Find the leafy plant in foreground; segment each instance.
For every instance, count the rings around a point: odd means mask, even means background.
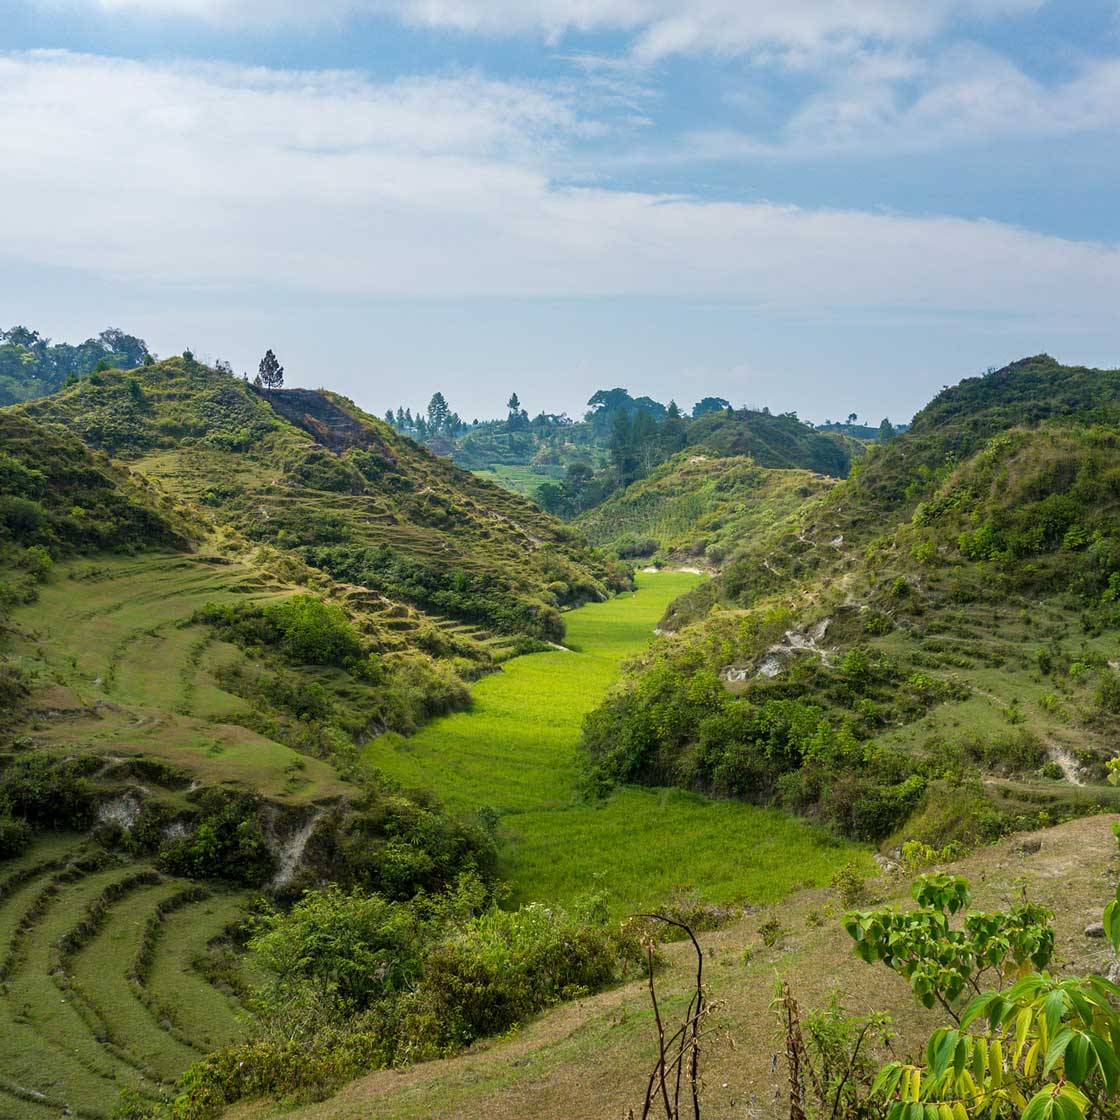
[[[983,992],[982,982],[994,977],[1000,985],[1011,976],[1023,977],[1033,968],[1044,968],[1051,960],[1054,944],[1050,910],[1025,900],[1008,912],[969,912],[970,892],[966,879],[941,872],[919,876],[911,890],[919,908],[905,912],[892,909],[849,913],[844,920],[844,927],[855,942],[855,954],[869,963],[880,961],[909,980],[916,998],[928,1009],[940,1004],[956,1021],[960,1019],[956,1008],[964,995]],[[961,913],[963,921],[956,929],[950,925],[951,916]]]
[[[1045,970],[1054,945],[1046,914],[1040,907],[1029,913],[1022,906],[1008,914],[964,916],[965,930],[947,930],[943,918],[967,907],[968,889],[964,880],[942,875],[919,880],[914,893],[922,905],[913,924],[883,934],[875,922],[853,915],[846,922],[861,958],[882,960],[908,977],[925,1006],[977,983],[976,963],[997,970],[1001,978],[1017,973],[1020,977],[1007,989],[979,993],[962,1011],[957,1026],[938,1028],[927,1043],[924,1066],[895,1060],[882,1068],[873,1085],[870,1097],[884,1101],[888,1120],[966,1120],[970,1117],[1018,1117],[1022,1120],[1092,1120],[1116,1115],[1120,1076],[1120,1019],[1116,1007],[1120,987],[1100,976],[1058,979]],[[1104,926],[1114,950],[1120,948],[1120,890],[1104,911]],[[967,938],[976,960],[969,968]],[[889,923],[902,915],[887,912]]]

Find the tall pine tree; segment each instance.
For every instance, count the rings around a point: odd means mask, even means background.
[[[259,365],[259,374],[262,385],[267,390],[278,389],[282,387],[284,379],[284,371],[272,350],[268,348]]]

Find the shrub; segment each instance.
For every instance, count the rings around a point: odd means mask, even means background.
[[[423,929],[414,911],[405,905],[359,891],[345,893],[333,885],[323,890],[307,891],[289,913],[266,915],[248,946],[275,978],[267,993],[266,1002],[287,1002],[304,982],[310,981],[346,1014],[364,1011],[375,1001],[398,994],[419,977],[423,945]]]
[[[97,794],[85,775],[98,764],[93,758],[56,760],[44,754],[34,753],[16,756],[0,774],[0,814],[25,820],[31,823],[57,829],[85,829],[91,825],[95,816]]]
[[[774,947],[782,939],[786,932],[780,921],[776,916],[772,915],[760,924],[758,931],[764,946],[768,948]]]
[[[0,816],[0,859],[7,859],[20,854],[30,846],[32,839],[32,830],[26,821],[8,816]]]
[[[865,887],[864,877],[859,867],[853,862],[848,862],[836,872],[830,884],[844,908],[849,909],[857,905],[863,898]]]
[[[428,954],[414,1002],[406,1006],[404,1032],[409,1048],[423,1055],[449,1052],[484,1035],[498,1032],[559,1001],[597,991],[616,978],[626,962],[626,949],[609,926],[579,922],[561,909],[534,902],[511,913],[495,909],[479,916]]]
[[[275,871],[275,856],[266,841],[259,816],[262,801],[254,795],[230,796],[218,791],[208,791],[203,800],[203,814],[197,821],[193,832],[166,842],[159,850],[158,861],[161,867],[171,873],[194,878],[219,878],[256,886],[263,885]]]
[[[279,630],[281,648],[294,661],[312,664],[342,666],[359,657],[362,651],[361,642],[341,609],[309,595],[295,595],[288,599],[265,608],[265,616]]]

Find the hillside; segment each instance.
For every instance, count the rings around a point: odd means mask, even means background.
[[[841,426],[835,431],[818,431],[792,414],[773,415],[769,410],[733,409],[725,399],[705,396],[686,416],[673,401],[668,406],[644,396],[635,398],[624,388],[596,391],[582,420],[542,412],[532,418],[513,394],[508,419],[465,423],[438,392],[426,412],[400,409],[386,412],[386,422],[480,475],[536,500],[547,511],[571,520],[653,472],[660,465],[687,448],[710,457],[750,456],[762,467],[808,470],[836,477],[845,477],[853,460],[863,456],[867,447]]]
[[[126,461],[134,472],[159,484],[165,491],[206,509],[215,522],[258,544],[282,548],[339,580],[417,607],[438,620],[451,619],[469,636],[521,635],[556,640],[564,634],[559,608],[601,597],[624,584],[624,577],[586,549],[576,534],[502,488],[484,482],[413,443],[335,394],[297,390],[262,393],[243,382],[177,357],[130,373],[108,371],[85,379],[57,395],[22,406],[23,415],[72,430],[90,446]]]
[[[1115,432],[1120,380],[1114,372],[1068,369],[1041,357],[945,392],[917,416],[909,432],[874,452],[843,482],[749,543],[718,577],[673,604],[661,625],[669,630],[584,728],[592,780],[668,784],[773,803],[817,817],[843,834],[876,841],[904,834],[938,845],[955,838],[974,844],[1036,820],[1086,811],[1115,794],[1102,780],[1120,725],[1120,680],[1116,668],[1120,445]]]
[[[761,532],[786,519],[804,503],[834,485],[836,480],[810,471],[766,469],[744,455],[716,458],[684,451],[656,468],[649,476],[610,496],[605,502],[577,518],[575,524],[592,544],[610,549],[623,557],[645,558],[656,563],[700,563],[717,568]]]
[[[838,478],[847,477],[853,456],[853,449],[861,445],[843,436],[817,432],[803,423],[793,414],[774,415],[767,411],[726,409],[704,413],[688,424],[687,443],[696,452],[702,451],[714,456],[749,456],[762,467],[808,470]]]
[[[300,390],[264,395],[187,357],[127,371],[97,370],[53,396],[0,412],[0,949],[0,1033],[11,1043],[0,1057],[0,1113],[23,1120],[66,1112],[105,1117],[129,1088],[142,1108],[154,1107],[188,1066],[210,1050],[258,1033],[257,978],[225,931],[244,922],[254,891],[289,900],[310,885],[365,889],[399,906],[460,884],[466,899],[459,923],[492,906],[496,858],[493,820],[450,815],[428,791],[405,792],[359,759],[360,749],[388,731],[407,736],[432,716],[468,706],[471,683],[511,656],[565,633],[559,607],[605,597],[625,581],[567,529],[531,505],[435,457],[333,394]]]
[[[845,1054],[870,1015],[886,1014],[887,1047],[880,1031],[870,1031],[865,1052],[872,1070],[890,1058],[917,1058],[932,1029],[946,1022],[943,1014],[919,1008],[905,978],[857,959],[839,920],[846,906],[833,889],[799,891],[778,905],[743,916],[723,930],[699,933],[706,982],[719,1010],[702,1052],[702,1115],[787,1119],[790,1113],[784,1031],[773,1005],[776,976],[789,981],[807,1036],[814,1023]],[[461,1120],[482,1115],[500,1120],[595,1120],[639,1111],[657,1052],[657,1030],[646,980],[636,978],[608,992],[573,1002],[534,1019],[510,1037],[472,1048],[471,1053],[398,1071],[375,1071],[323,1100],[295,1107],[259,1102],[230,1109],[227,1120],[362,1120],[373,1115],[407,1120]],[[1098,920],[1120,868],[1111,827],[1118,818],[1099,815],[982,849],[943,870],[969,879],[977,906],[997,911],[1024,895],[1053,910],[1057,951],[1053,971],[1061,979],[1109,969],[1112,955],[1106,941],[1085,936],[1087,924]],[[686,942],[663,946],[666,962],[656,981],[662,1017],[675,1030],[695,979],[695,958]],[[867,882],[860,906],[896,904],[908,910],[910,877],[896,872]]]

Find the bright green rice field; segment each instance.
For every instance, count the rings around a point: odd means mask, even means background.
[[[576,790],[581,721],[617,681],[622,660],[643,650],[667,604],[702,578],[684,573],[640,574],[638,590],[566,615],[569,652],[553,651],[516,658],[474,686],[472,710],[432,722],[411,739],[385,735],[365,748],[365,761],[410,788],[430,788],[456,810],[470,812],[489,806],[501,815],[503,875],[513,884],[516,900],[567,900],[600,888],[608,891],[613,910],[620,913],[660,902],[682,887],[713,903],[772,902],[794,888],[826,884],[839,866],[851,859],[871,864],[868,854],[790,816],[737,802],[712,800],[678,790],[626,788],[602,802],[587,803]]]

